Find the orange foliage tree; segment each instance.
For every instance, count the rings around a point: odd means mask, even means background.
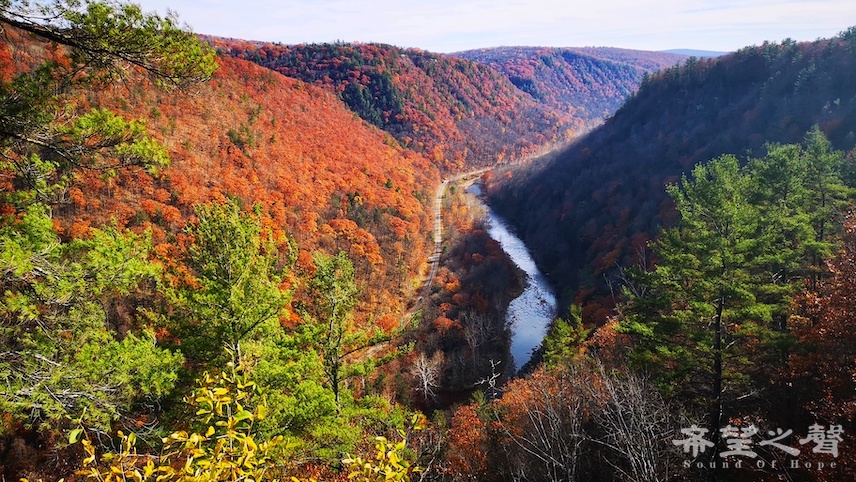
[[[845,227],[842,250],[828,265],[831,275],[815,289],[807,291],[797,298],[800,315],[791,317],[792,331],[798,342],[777,378],[782,394],[781,400],[795,401],[804,412],[798,419],[804,422],[806,427],[812,424],[831,425],[844,424],[846,430],[853,427],[852,421],[856,418],[856,221],[851,213]],[[834,460],[837,464],[835,473],[824,472],[824,476],[842,480],[850,480],[856,477],[856,454],[851,450],[841,450]],[[805,456],[830,463],[829,457],[806,452]]]

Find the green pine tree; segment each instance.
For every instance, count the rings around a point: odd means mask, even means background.
[[[684,177],[680,183],[668,189],[681,215],[680,225],[663,231],[655,249],[660,263],[648,277],[652,289],[647,299],[632,300],[623,329],[638,336],[640,342],[634,354],[635,362],[660,374],[664,387],[692,400],[709,412],[711,433],[716,435],[721,424],[725,394],[732,399],[748,390],[747,368],[751,363],[746,357],[747,338],[763,336],[763,328],[771,319],[774,307],[760,300],[758,295],[765,290],[764,270],[759,265],[769,248],[767,238],[758,234],[762,231],[762,218],[758,209],[747,200],[751,179],[732,156],[723,156],[693,170],[691,178]]]
[[[270,231],[263,228],[257,214],[246,213],[234,202],[201,204],[194,209],[199,221],[187,227],[187,233],[193,241],[187,250],[184,262],[191,270],[194,280],[189,283],[165,282],[163,290],[169,303],[176,311],[163,317],[173,333],[181,339],[182,348],[187,355],[207,361],[213,361],[231,352],[236,364],[240,358],[242,342],[281,331],[279,321],[291,299],[291,292],[279,288],[286,274],[285,268],[293,262],[294,245],[289,241],[284,243],[287,252],[286,259],[281,260],[280,251]]]
[[[349,336],[349,332],[353,309],[356,305],[359,289],[356,284],[353,264],[342,250],[335,257],[318,252],[314,257],[316,271],[308,286],[311,301],[307,313],[318,332],[317,337],[326,375],[333,391],[336,404],[340,402],[340,384],[342,380],[345,350]]]
[[[150,332],[120,334],[109,327],[119,321],[109,315],[114,307],[130,305],[129,296],[159,276],[159,268],[148,260],[151,244],[149,237],[111,228],[92,230],[90,239],[64,243],[60,241],[45,208],[38,204],[31,206],[19,223],[0,225],[0,265],[4,266],[0,306],[0,409],[36,427],[57,429],[74,420],[100,430],[107,430],[133,403],[163,396],[173,388],[183,361],[182,356],[159,347]]]
[[[734,156],[724,156],[694,168],[690,177],[683,177],[680,183],[667,188],[681,216],[678,226],[663,230],[654,246],[659,265],[651,272],[635,274],[648,289],[637,290],[623,310],[622,331],[635,335],[636,345],[631,358],[638,365],[659,374],[662,388],[694,402],[696,407],[708,410],[710,432],[717,439],[724,412],[739,398],[745,406],[756,398],[770,373],[785,360],[792,341],[787,324],[790,313],[790,299],[806,278],[816,275],[817,262],[832,251],[827,227],[847,192],[836,174],[843,156],[833,151],[817,128],[808,134],[806,145],[769,145],[767,155],[741,166]]]

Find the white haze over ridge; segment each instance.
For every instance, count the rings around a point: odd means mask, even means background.
[[[644,50],[687,49],[730,51],[749,45],[759,45],[765,40],[780,41],[786,38],[802,41],[833,36],[856,24],[856,2],[849,0],[609,0],[594,1],[544,0],[245,0],[138,0],[144,10],[164,14],[168,8],[173,10],[198,33],[290,44],[341,41],[377,42],[441,52],[507,45],[552,46],[609,46]]]

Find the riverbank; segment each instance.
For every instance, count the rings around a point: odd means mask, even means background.
[[[528,363],[546,335],[550,325],[557,313],[557,302],[556,297],[546,278],[540,271],[523,241],[513,233],[508,224],[486,204],[480,184],[474,182],[466,190],[484,205],[487,231],[491,238],[497,241],[511,261],[525,274],[524,289],[506,308],[505,322],[511,332],[510,354],[515,373]]]
[[[488,389],[486,381],[498,375],[494,382],[499,383],[514,375],[513,365],[508,358],[511,336],[505,321],[507,306],[524,290],[526,276],[505,253],[499,243],[488,234],[486,205],[465,190],[471,179],[458,179],[449,182],[442,204],[443,235],[440,265],[433,283],[423,299],[420,325],[411,335],[415,345],[410,366],[412,371],[411,396],[415,404],[430,409],[442,408],[468,400],[474,391]]]

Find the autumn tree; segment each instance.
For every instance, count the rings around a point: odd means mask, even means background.
[[[837,417],[852,418],[854,409],[852,388],[855,357],[852,353],[856,347],[853,322],[856,311],[854,292],[856,288],[856,225],[851,214],[846,223],[846,231],[843,237],[843,250],[829,262],[831,276],[814,291],[809,290],[796,298],[802,313],[794,317],[794,333],[800,342],[799,349],[790,355],[791,368],[794,372],[814,381],[806,392],[816,398],[811,403],[814,410],[831,418]]]
[[[581,357],[552,369],[537,368],[525,378],[512,380],[503,388],[503,397],[489,402],[483,400],[459,408],[453,417],[446,454],[447,474],[454,480],[532,480],[537,481],[618,480],[661,481],[673,480],[682,473],[679,453],[669,439],[683,421],[680,411],[666,402],[647,377],[611,371],[594,358]]]
[[[507,385],[503,397],[494,404],[493,408],[498,430],[503,434],[505,450],[510,473],[529,473],[538,474],[536,480],[551,481],[575,480],[580,474],[583,463],[581,458],[588,436],[583,428],[594,408],[593,400],[585,395],[587,385],[591,383],[587,372],[567,370],[552,372],[538,370],[526,379],[514,380]]]
[[[69,436],[70,444],[80,442],[87,456],[76,474],[98,482],[130,479],[140,481],[184,481],[271,480],[276,464],[272,456],[273,449],[283,438],[279,436],[265,439],[258,433],[257,424],[266,418],[268,407],[264,400],[258,401],[258,387],[248,374],[244,366],[229,363],[225,371],[218,373],[204,373],[197,381],[198,386],[184,400],[196,412],[191,429],[172,432],[162,440],[163,446],[159,456],[137,452],[137,437],[133,432],[126,434],[119,431],[120,449],[116,452],[98,453],[98,447],[84,427],[71,430]]]
[[[250,480],[254,481],[281,480],[286,462],[276,450],[287,443],[282,436],[267,437],[257,427],[268,417],[270,405],[246,366],[229,363],[224,371],[217,373],[206,372],[197,381],[197,388],[183,400],[195,412],[189,429],[177,430],[162,439],[163,445],[158,455],[142,452],[137,447],[138,437],[133,433],[118,432],[118,451],[100,451],[91,433],[83,426],[69,431],[69,444],[80,443],[87,456],[75,474],[99,482],[130,480],[141,482],[205,481],[209,482]],[[369,457],[347,454],[339,462],[348,468],[348,478],[358,481],[406,481],[423,469],[412,464],[406,431],[399,430],[400,441],[394,442],[383,436],[374,436],[375,456]],[[419,416],[413,416],[411,426],[413,430],[423,430]],[[295,482],[315,482],[316,478],[292,477],[288,479]]]
[[[488,476],[488,467],[490,448],[490,440],[486,424],[479,412],[481,408],[476,402],[458,408],[453,415],[447,435],[448,439],[448,444],[444,454],[445,459],[442,470],[455,480],[486,480]]]
[[[782,416],[801,419],[807,423],[836,424],[853,420],[856,415],[856,326],[856,242],[856,227],[851,213],[845,222],[842,250],[828,264],[830,276],[796,296],[797,312],[789,321],[797,343],[788,356],[787,361],[773,377],[780,397],[776,406],[782,407]],[[836,459],[839,463],[834,476],[842,480],[856,477],[856,456],[848,451]]]

